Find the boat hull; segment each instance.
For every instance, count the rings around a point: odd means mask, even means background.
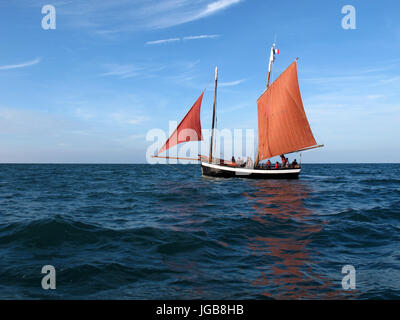
[[[263,169],[241,168],[233,167],[222,165],[214,164],[205,162],[201,162],[202,175],[206,176],[217,177],[229,178],[236,177],[240,178],[261,179],[297,179],[301,171],[301,168],[293,168],[271,169]]]

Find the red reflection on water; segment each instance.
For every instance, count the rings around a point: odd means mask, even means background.
[[[271,181],[258,181],[254,182],[258,190],[251,194],[245,194],[245,196],[255,201],[254,208],[256,212],[251,218],[260,223],[270,232],[272,236],[263,236],[257,235],[249,238],[249,246],[252,255],[260,256],[262,263],[256,267],[260,272],[260,276],[251,285],[261,286],[261,295],[278,299],[306,299],[321,298],[326,299],[338,297],[339,284],[334,284],[327,278],[313,271],[313,265],[317,265],[313,260],[310,236],[321,231],[324,223],[317,224],[308,218],[314,213],[304,205],[304,201],[308,198],[311,191],[308,187],[299,181],[269,180]],[[319,254],[314,251],[314,256]]]

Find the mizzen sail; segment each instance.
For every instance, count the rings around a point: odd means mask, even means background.
[[[194,141],[198,141],[202,140],[201,125],[200,116],[200,112],[202,100],[204,94],[204,90],[203,92],[180,123],[161,149],[159,150],[158,154],[159,154],[176,145],[183,142]]]
[[[262,95],[257,101],[258,107],[258,159],[261,160],[315,146],[317,144],[313,135],[305,113],[299,88],[297,72],[297,61],[294,61],[272,84]]]

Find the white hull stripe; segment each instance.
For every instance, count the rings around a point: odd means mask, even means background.
[[[271,169],[259,169],[239,168],[231,167],[218,165],[216,164],[212,164],[204,162],[201,162],[202,165],[208,167],[220,170],[236,172],[237,173],[250,174],[254,173],[255,174],[283,174],[296,173],[300,173],[301,169],[302,168],[294,169],[285,169],[281,170]]]

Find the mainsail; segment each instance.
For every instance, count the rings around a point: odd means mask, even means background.
[[[202,100],[204,94],[204,90],[203,92],[180,123],[161,149],[159,150],[158,154],[159,154],[176,145],[183,142],[192,141],[198,141],[202,140],[201,126],[200,117],[200,112]]]
[[[308,122],[304,109],[299,88],[297,72],[297,59],[281,74],[261,96],[257,101],[258,107],[258,157],[259,161],[279,155],[316,147],[316,142]]]

